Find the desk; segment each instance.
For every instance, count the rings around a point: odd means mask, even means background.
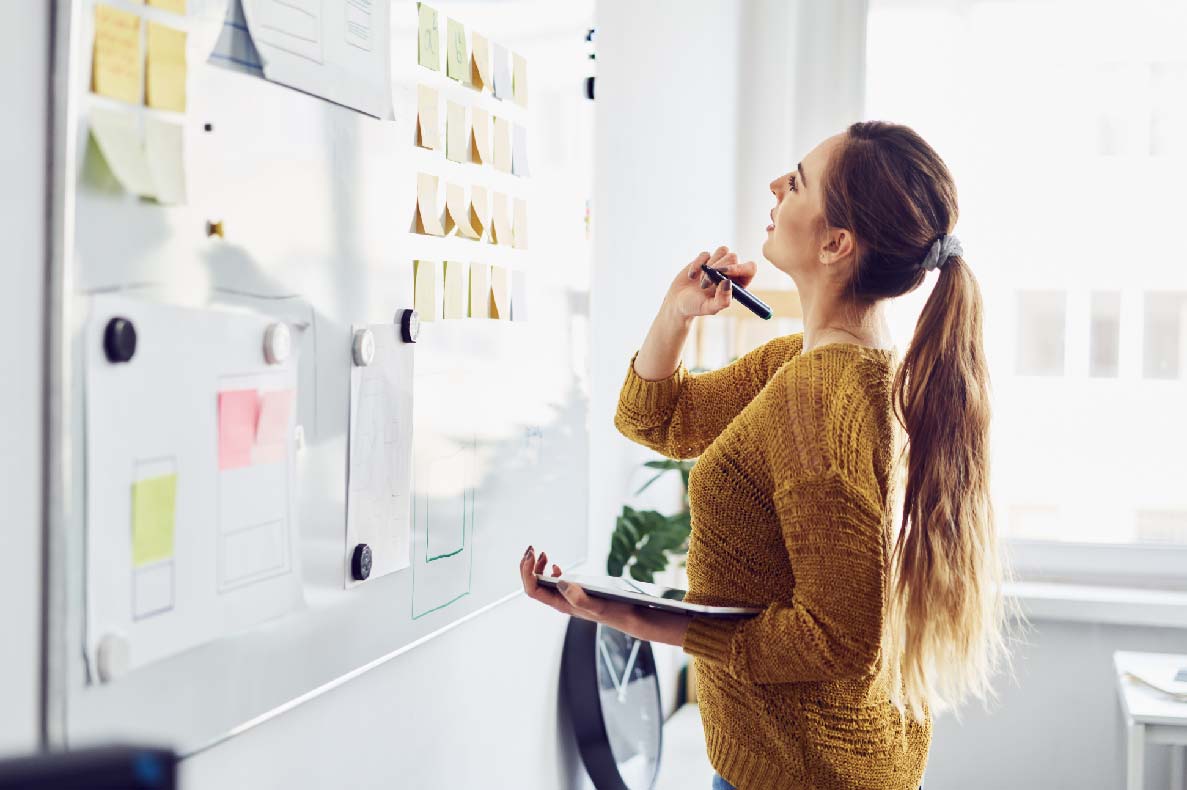
[[[1176,701],[1168,696],[1124,676],[1127,671],[1146,677],[1172,677],[1179,668],[1187,667],[1187,655],[1148,653],[1118,651],[1113,654],[1121,706],[1127,729],[1127,757],[1126,790],[1142,790],[1144,778],[1144,757],[1147,744],[1168,745],[1172,747],[1170,782],[1171,790],[1183,790],[1184,749],[1187,745],[1187,703]]]

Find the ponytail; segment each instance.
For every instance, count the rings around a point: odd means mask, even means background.
[[[914,333],[892,385],[892,407],[909,440],[901,526],[891,557],[891,587],[883,639],[884,655],[902,658],[886,664],[890,672],[892,701],[901,709],[909,707],[914,718],[923,720],[925,707],[937,710],[955,706],[970,694],[984,700],[993,693],[991,681],[1002,659],[1008,659],[1004,632],[1008,621],[1002,587],[1006,572],[999,551],[989,484],[989,449],[990,405],[989,376],[982,340],[982,300],[976,279],[962,256],[951,256],[940,269],[937,283],[923,308]]]

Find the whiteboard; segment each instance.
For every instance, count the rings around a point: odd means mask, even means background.
[[[590,9],[547,11],[535,3],[439,4],[437,9],[529,60],[532,98],[525,109],[416,66],[416,3],[391,3],[393,121],[383,121],[248,74],[191,62],[184,127],[187,201],[170,207],[124,192],[88,132],[88,111],[111,104],[88,94],[90,1],[74,0],[58,20],[57,40],[70,42],[57,109],[59,160],[71,166],[54,202],[65,215],[60,327],[68,341],[63,387],[60,485],[70,505],[54,538],[63,548],[50,573],[61,607],[51,607],[56,670],[50,674],[51,729],[65,744],[120,737],[168,743],[191,754],[298,704],[518,593],[517,562],[528,543],[547,544],[565,567],[583,561],[587,535],[589,250],[587,216],[591,180],[592,112],[581,94],[588,65],[580,24]],[[298,598],[281,613],[218,626],[223,634],[137,664],[111,682],[97,682],[87,628],[88,574],[103,570],[89,563],[88,536],[101,534],[86,516],[94,495],[125,503],[130,479],[100,472],[105,456],[136,457],[132,441],[96,429],[86,363],[98,328],[115,306],[180,331],[170,315],[189,315],[201,324],[226,313],[250,324],[249,335],[276,321],[294,328],[294,354],[284,380],[296,389],[291,456],[293,544],[289,572]],[[466,319],[425,322],[414,350],[408,564],[356,585],[349,576],[347,513],[353,330],[389,326],[413,301],[413,260],[499,265],[511,273],[513,290],[531,303],[527,320]],[[446,99],[491,112],[528,130],[530,178],[445,159],[443,153],[415,147],[416,89],[429,82]],[[526,200],[531,234],[527,249],[413,233],[416,175],[421,172]],[[211,391],[202,390],[188,403],[155,403],[154,420],[175,407],[179,443],[210,440]],[[198,469],[195,477],[217,481],[218,468]],[[219,357],[200,334],[187,341]],[[213,222],[222,223],[225,238],[206,235]]]

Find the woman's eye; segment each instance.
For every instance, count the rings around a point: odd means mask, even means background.
[[[797,191],[796,186],[796,178],[795,174],[791,174],[788,181],[789,187],[793,192]]]

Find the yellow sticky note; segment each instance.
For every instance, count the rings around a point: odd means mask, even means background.
[[[418,25],[419,29],[418,64],[436,71],[440,71],[440,57],[438,19],[437,11],[421,2],[418,6]]]
[[[140,29],[141,20],[138,15],[103,5],[95,5],[94,39],[91,90],[95,93],[130,103],[139,103],[142,79],[141,64]]]
[[[508,270],[503,266],[493,265],[490,274],[491,284],[490,317],[501,320],[510,320],[510,291]]]
[[[490,162],[490,149],[489,114],[485,110],[475,107],[471,110],[472,118],[472,125],[470,141],[470,155],[472,161],[481,164]]]
[[[468,315],[472,318],[490,318],[490,289],[489,266],[481,263],[471,263],[469,270],[469,304]]]
[[[482,91],[490,86],[490,60],[489,45],[487,39],[479,33],[472,33],[471,51],[470,85],[477,90]]]
[[[186,14],[186,0],[148,0],[148,5],[154,7],[174,13],[182,15]]]
[[[447,18],[447,77],[465,83],[468,77],[468,62],[465,29],[463,25],[452,18]]]
[[[447,130],[446,153],[447,159],[457,162],[467,162],[469,132],[466,126],[465,106],[447,100]]]
[[[132,540],[133,566],[137,567],[172,557],[174,552],[175,509],[177,474],[170,474],[137,481],[132,484]]]
[[[416,233],[440,236],[445,235],[437,205],[437,186],[438,180],[436,176],[418,172],[417,180]]]
[[[495,116],[493,120],[494,148],[494,165],[496,169],[508,173],[512,172],[512,153],[510,137],[510,124],[506,119]]]
[[[416,145],[429,149],[436,149],[439,145],[439,113],[438,94],[436,90],[428,86],[418,85],[417,91],[418,99],[417,134]]]
[[[475,184],[471,189],[471,204],[470,209],[471,223],[481,239],[489,223],[489,201],[486,188]]]
[[[461,319],[467,317],[468,297],[469,266],[466,262],[450,261],[445,261],[445,270],[444,319]]]
[[[526,249],[528,245],[527,216],[527,204],[526,200],[516,198],[514,202],[514,225],[513,229],[514,247],[518,249]]]
[[[147,51],[146,104],[150,107],[184,113],[186,104],[186,32],[163,25],[151,22],[148,26]]]
[[[508,213],[508,200],[507,195],[495,192],[493,196],[492,225],[492,241],[501,246],[511,246],[514,242],[512,227]]]
[[[512,89],[514,101],[523,107],[527,107],[528,101],[528,92],[527,67],[526,60],[517,53],[513,53],[513,60]]]
[[[445,234],[449,235],[455,228],[460,236],[471,239],[479,239],[479,234],[475,230],[471,223],[469,206],[465,196],[464,188],[459,185],[446,183],[446,207]]]
[[[441,313],[437,284],[438,280],[436,261],[415,260],[414,265],[414,307],[421,321],[433,321],[440,317]]]

